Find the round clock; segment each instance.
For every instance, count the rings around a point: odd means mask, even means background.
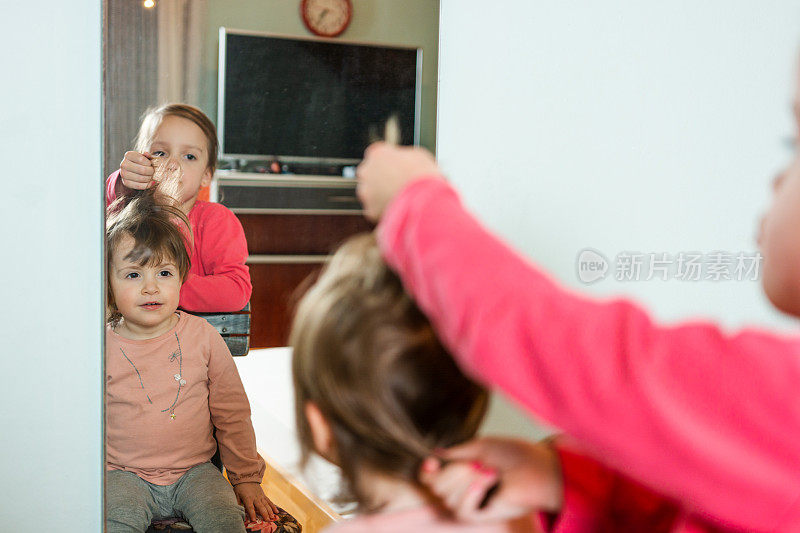
[[[351,0],[302,0],[300,8],[303,21],[307,28],[314,34],[325,37],[334,37],[339,35],[346,29],[350,22],[353,10]]]

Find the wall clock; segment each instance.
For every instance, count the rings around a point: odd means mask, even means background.
[[[302,0],[300,8],[303,21],[307,28],[314,34],[325,37],[335,37],[342,33],[348,26],[352,17],[353,8],[351,0]]]

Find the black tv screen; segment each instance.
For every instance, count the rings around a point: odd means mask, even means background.
[[[389,47],[244,33],[220,28],[219,110],[218,125],[223,156],[247,158],[275,158],[300,161],[356,162],[362,158],[365,147],[383,134],[384,124],[391,115],[396,115],[401,131],[401,144],[419,144],[418,120],[421,61],[421,50],[414,48]]]

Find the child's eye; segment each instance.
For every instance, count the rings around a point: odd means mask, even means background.
[[[162,150],[152,151],[151,155],[161,157],[165,156],[167,154]]]
[[[163,277],[169,277],[173,276],[173,273],[171,271],[167,270],[163,270],[159,272],[159,275]]]
[[[195,155],[191,154],[187,154],[185,157],[189,160],[195,160],[198,158]]]
[[[131,272],[127,274],[126,274],[125,278],[128,279],[136,279],[139,277],[139,273],[135,272]]]

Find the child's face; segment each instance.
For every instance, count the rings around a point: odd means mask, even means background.
[[[782,311],[795,316],[800,316],[800,149],[791,164],[773,181],[773,200],[770,208],[762,220],[758,240],[764,259],[762,282],[766,295],[775,306]]]
[[[149,264],[142,266],[125,258],[133,248],[134,242],[132,237],[126,236],[113,252],[110,269],[108,276],[116,306],[123,317],[121,334],[129,334],[131,338],[153,338],[169,330],[173,324],[174,313],[178,306],[181,283],[178,267],[171,261],[164,261],[159,264]]]
[[[162,121],[155,134],[149,149],[152,155],[162,157],[169,160],[169,164],[180,164],[182,171],[182,177],[179,190],[179,198],[183,212],[188,213],[195,201],[200,188],[208,185],[212,177],[212,173],[208,166],[209,155],[207,149],[207,140],[201,129],[193,122],[185,118],[174,116],[167,116]]]

